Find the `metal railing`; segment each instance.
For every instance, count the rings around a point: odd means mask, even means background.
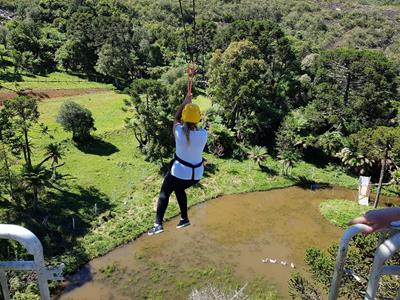
[[[30,231],[20,226],[4,224],[0,224],[0,239],[9,239],[17,241],[27,249],[28,254],[33,255],[34,261],[0,261],[0,281],[2,289],[3,297],[6,300],[10,300],[10,293],[6,274],[5,270],[12,270],[25,271],[32,270],[36,272],[38,277],[38,282],[40,294],[42,300],[50,300],[50,294],[48,284],[48,280],[62,280],[63,278],[62,274],[64,266],[63,264],[56,268],[46,268],[43,253],[43,248],[39,239]]]
[[[380,277],[383,275],[396,275],[400,274],[400,266],[385,266],[384,263],[394,255],[400,248],[400,234],[398,230],[392,230],[390,237],[385,240],[378,246],[374,256],[374,259],[371,272],[369,276],[367,288],[364,300],[371,300],[375,299],[378,290]],[[350,240],[356,235],[362,232],[367,232],[368,226],[362,224],[358,224],[352,226],[345,231],[341,239],[336,260],[335,270],[333,275],[329,292],[328,300],[335,300],[338,298],[341,281],[344,271],[345,261],[346,263],[347,252]],[[400,288],[395,299],[400,300]]]

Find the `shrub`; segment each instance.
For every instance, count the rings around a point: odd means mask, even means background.
[[[61,107],[59,113],[57,117],[57,122],[61,124],[65,131],[72,131],[73,135],[73,140],[78,143],[84,143],[91,140],[90,130],[95,130],[94,124],[94,120],[91,112],[87,109],[76,103],[72,101],[66,101]]]

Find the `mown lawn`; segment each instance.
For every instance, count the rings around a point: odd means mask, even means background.
[[[52,130],[56,130],[55,137],[57,139],[63,139],[71,137],[71,133],[66,133],[56,121],[59,110],[62,104],[66,101],[73,101],[78,103],[91,111],[95,120],[95,125],[96,129],[95,134],[101,134],[124,128],[124,118],[128,117],[128,114],[122,111],[124,104],[123,100],[128,98],[127,95],[115,93],[113,90],[108,92],[104,92],[92,94],[59,98],[55,99],[42,101],[39,106],[40,116],[40,122],[44,123]],[[44,141],[39,139],[39,144]]]
[[[0,85],[7,88],[16,89],[14,88],[23,89],[83,89],[104,88],[113,89],[113,86],[110,84],[106,84],[92,81],[73,75],[61,72],[55,72],[47,75],[46,76],[36,75],[21,74],[18,79],[14,79],[12,83],[11,80],[0,80]],[[10,68],[10,77],[13,71]]]
[[[320,207],[320,212],[327,220],[333,224],[342,228],[346,228],[349,226],[348,222],[354,218],[362,215],[373,207],[369,206],[364,206],[360,205],[356,202],[348,200],[342,199],[332,199],[321,202]]]

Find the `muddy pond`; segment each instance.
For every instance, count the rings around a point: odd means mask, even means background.
[[[288,281],[292,272],[298,271],[306,275],[306,267],[304,261],[305,249],[312,246],[317,246],[325,249],[334,242],[338,242],[343,231],[324,220],[318,210],[319,204],[322,200],[335,198],[355,200],[358,192],[339,188],[320,189],[315,191],[295,187],[271,191],[224,196],[201,204],[191,208],[188,213],[193,225],[182,229],[176,229],[177,218],[173,219],[165,224],[164,233],[154,236],[143,235],[133,242],[114,250],[102,257],[93,260],[70,278],[70,285],[58,299],[72,299],[76,300],[91,299],[187,299],[192,289],[199,289],[209,283],[217,284],[226,283],[245,285],[246,283],[257,284],[274,292],[277,299],[288,299]]]

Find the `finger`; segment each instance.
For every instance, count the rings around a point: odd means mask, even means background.
[[[371,225],[373,226],[367,226],[366,230],[364,232],[362,232],[366,235],[370,234],[376,231],[378,230],[376,229],[378,229],[376,225]]]
[[[349,222],[350,225],[359,224],[369,224],[369,222],[366,218],[365,216],[359,216],[361,217],[357,217],[353,219]]]

